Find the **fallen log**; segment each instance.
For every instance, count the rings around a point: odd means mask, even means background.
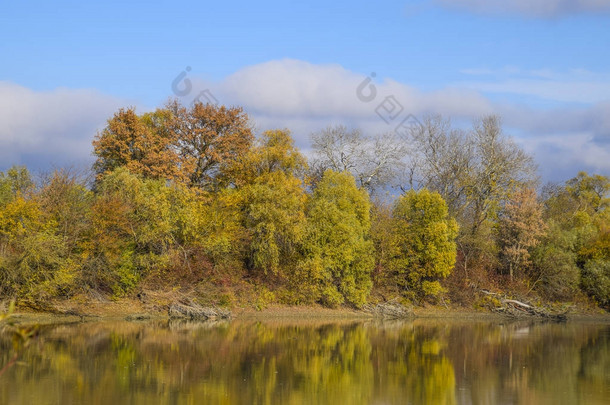
[[[517,300],[506,298],[501,294],[495,293],[485,290],[480,290],[485,294],[499,297],[499,301],[502,306],[493,307],[492,310],[505,314],[512,317],[527,317],[525,316],[544,318],[557,321],[563,321],[567,320],[566,313],[559,313],[553,312],[543,307],[538,307]]]

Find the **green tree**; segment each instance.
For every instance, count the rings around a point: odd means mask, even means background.
[[[580,286],[584,292],[593,297],[602,305],[609,305],[606,287],[610,260],[610,214],[607,208],[609,204],[610,181],[607,177],[580,172],[575,178],[569,180],[563,185],[547,190],[547,197],[545,203],[545,216],[553,231],[553,238],[546,238],[539,252],[546,249],[555,250],[553,256],[548,255],[548,260],[557,261],[558,257],[565,257],[569,259],[556,268],[563,270],[552,272],[546,271],[545,284],[540,286],[541,290],[556,284],[570,287],[580,280]],[[535,270],[540,274],[545,274],[545,269],[548,265],[546,260],[537,261]],[[575,266],[580,274],[574,274]]]
[[[307,294],[310,300],[319,301],[330,306],[336,306],[346,302],[357,307],[364,305],[371,289],[371,272],[374,266],[374,248],[370,236],[370,204],[367,192],[356,187],[355,179],[348,172],[339,173],[328,169],[318,184],[307,206],[308,230],[304,245],[305,256],[295,274],[295,283],[303,294]]]
[[[532,265],[531,273],[532,287],[543,293],[545,297],[553,299],[570,299],[578,289],[580,281],[581,272],[577,264],[577,256],[575,247],[578,241],[578,232],[573,229],[565,229],[554,220],[548,220],[547,225],[548,230],[545,236],[532,252]]]
[[[280,270],[294,265],[305,230],[305,203],[306,197],[302,181],[296,175],[304,171],[306,164],[304,157],[298,152],[288,131],[283,130],[265,131],[257,144],[239,163],[234,177],[242,200],[244,216],[244,225],[250,235],[249,252],[249,266],[264,274],[282,275]]]
[[[397,201],[393,209],[392,242],[393,253],[389,260],[388,268],[396,284],[411,298],[422,298],[426,296],[437,296],[443,291],[439,280],[449,275],[455,264],[456,258],[456,245],[455,241],[458,231],[458,226],[455,220],[449,217],[447,205],[439,193],[423,189],[419,191],[411,190],[401,196]]]
[[[177,232],[176,214],[180,212],[180,207],[172,206],[172,195],[178,191],[160,180],[144,179],[131,173],[122,167],[104,176],[98,187],[98,193],[92,207],[93,239],[85,269],[88,282],[94,288],[110,290],[116,295],[121,295],[132,289],[144,275],[163,269],[168,265],[171,249],[175,244]]]

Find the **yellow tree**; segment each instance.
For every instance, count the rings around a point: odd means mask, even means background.
[[[256,147],[254,147],[233,166],[230,171],[241,196],[244,226],[250,234],[249,255],[249,266],[265,274],[281,275],[281,270],[294,262],[305,230],[305,203],[306,197],[302,181],[297,175],[305,171],[306,161],[296,148],[288,130],[274,130],[264,132]]]
[[[443,290],[438,280],[448,276],[455,265],[456,257],[456,246],[455,239],[458,233],[458,226],[456,221],[449,217],[447,205],[439,193],[423,189],[419,191],[411,190],[401,196],[394,205],[392,216],[392,253],[388,262],[388,268],[396,283],[410,298],[421,298],[427,296],[438,296]]]
[[[295,282],[302,293],[307,294],[310,301],[319,301],[330,306],[336,306],[346,302],[359,308],[366,303],[372,285],[371,275],[374,265],[374,247],[370,235],[370,203],[368,194],[365,190],[357,188],[354,177],[346,172],[339,173],[328,169],[318,183],[307,205],[308,231],[303,247],[304,257],[295,274]]]

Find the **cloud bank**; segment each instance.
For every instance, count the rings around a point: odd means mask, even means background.
[[[206,82],[190,76],[192,91],[180,98],[186,105],[206,91],[222,104],[243,106],[252,118],[258,131],[275,128],[289,128],[301,148],[308,150],[310,134],[334,123],[360,128],[367,133],[376,134],[394,131],[400,122],[410,115],[421,117],[428,114],[441,114],[452,119],[456,125],[468,126],[472,120],[490,114],[501,115],[507,133],[513,135],[524,148],[535,156],[544,180],[564,180],[583,170],[610,175],[610,99],[578,104],[557,102],[554,108],[534,108],[517,101],[499,103],[489,98],[483,88],[457,86],[429,92],[378,75],[356,73],[336,64],[321,65],[295,60],[276,60],[240,69],[219,82]],[[24,164],[36,168],[48,168],[52,163],[59,166],[92,162],[91,139],[119,107],[130,106],[125,101],[91,90],[59,89],[47,92],[39,92],[6,82],[0,82],[0,159],[4,169],[12,164]],[[370,98],[373,87],[375,95]],[[490,91],[505,91],[498,88]]]
[[[435,3],[445,7],[482,14],[510,14],[536,18],[553,18],[576,14],[595,13],[610,13],[610,2],[607,0],[434,0]]]
[[[14,164],[24,164],[36,169],[48,168],[52,165],[79,165],[91,163],[91,141],[95,133],[104,126],[106,121],[118,107],[123,105],[121,101],[93,90],[78,90],[61,88],[51,91],[39,92],[8,82],[0,82],[0,160],[3,169]]]
[[[374,78],[347,70],[339,65],[317,65],[295,60],[278,60],[244,68],[219,82],[195,82],[194,90],[190,97],[205,89],[210,90],[221,103],[244,106],[256,123],[259,130],[280,127],[286,127],[292,130],[299,146],[308,148],[310,134],[330,124],[344,124],[360,128],[370,133],[392,132],[401,118],[411,114],[418,117],[428,114],[440,114],[467,126],[472,120],[489,114],[497,114],[502,117],[507,133],[513,135],[524,148],[535,155],[545,180],[563,180],[576,174],[579,169],[610,175],[610,101],[601,100],[601,96],[589,97],[581,101],[600,100],[583,105],[548,109],[535,109],[519,103],[497,103],[485,96],[485,92],[507,92],[557,100],[561,106],[569,91],[552,92],[513,89],[496,86],[449,87],[433,92],[423,92],[414,87],[378,75]],[[403,108],[396,120],[383,121],[379,108],[389,95]],[[376,98],[368,102],[358,99],[357,88],[368,78],[376,90]],[[561,79],[551,72],[545,72],[554,77],[555,82],[560,83]]]

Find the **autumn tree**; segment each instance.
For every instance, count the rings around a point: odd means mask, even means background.
[[[531,288],[541,293],[545,297],[556,300],[564,300],[572,298],[578,289],[580,283],[581,273],[578,263],[576,250],[580,232],[577,228],[567,228],[559,222],[550,218],[546,223],[547,231],[545,235],[531,253],[531,260],[532,264],[530,272]]]
[[[141,278],[149,274],[162,271],[167,267],[177,240],[180,236],[179,225],[185,222],[183,216],[184,208],[179,204],[189,200],[175,197],[182,191],[179,187],[167,184],[161,180],[146,179],[131,173],[124,168],[120,168],[104,176],[99,185],[92,207],[92,244],[84,266],[85,278],[88,284],[95,288],[111,292],[115,295],[125,294],[135,287]]]
[[[0,173],[0,293],[5,296],[11,296],[21,291],[25,284],[26,279],[30,277],[34,272],[25,260],[23,268],[19,265],[28,244],[24,242],[28,236],[42,228],[40,207],[32,197],[33,183],[29,171],[24,167],[12,167],[6,172]]]
[[[181,179],[180,167],[177,153],[172,145],[175,141],[173,133],[168,128],[170,115],[168,111],[160,110],[140,116],[137,115],[134,108],[121,109],[108,121],[107,125],[101,132],[97,134],[93,142],[94,154],[97,158],[93,168],[99,179],[104,175],[120,167],[124,167],[132,173],[155,179]]]
[[[374,200],[371,205],[371,228],[370,232],[372,241],[374,246],[375,256],[375,263],[374,270],[372,274],[373,278],[373,282],[375,286],[384,287],[389,283],[393,283],[392,277],[388,274],[387,269],[389,261],[393,252],[392,223],[393,225],[392,212],[392,204],[382,200]]]
[[[68,297],[76,290],[79,265],[79,256],[82,239],[75,236],[83,231],[80,223],[82,218],[74,218],[69,222],[63,222],[50,207],[47,203],[49,199],[72,193],[71,189],[78,189],[80,185],[73,183],[60,187],[46,183],[36,188],[26,168],[12,168],[5,174],[0,174],[0,238],[0,294],[18,296],[21,302],[36,308],[44,309],[49,298],[60,296]],[[57,172],[51,178],[65,177]],[[64,210],[71,211],[71,206],[63,206]],[[56,202],[65,201],[63,197]],[[68,211],[61,215],[70,215]]]
[[[250,234],[249,253],[249,266],[263,274],[280,276],[281,270],[296,262],[297,253],[305,231],[305,203],[306,197],[302,181],[298,176],[306,169],[306,160],[294,146],[294,142],[287,130],[273,130],[264,132],[261,138],[253,148],[237,162],[232,170],[242,203],[245,227]]]
[[[307,205],[308,228],[304,243],[304,257],[294,275],[295,284],[302,294],[307,295],[308,300],[319,301],[330,306],[336,306],[346,302],[360,308],[365,303],[371,288],[371,274],[374,264],[374,248],[369,236],[370,228],[370,204],[367,192],[357,187],[353,176],[346,172],[339,173],[328,169],[316,187]]]
[[[500,214],[500,220],[498,225],[499,243],[501,250],[501,258],[512,281],[515,274],[519,274],[531,265],[530,252],[535,248],[546,233],[546,226],[542,218],[542,205],[538,202],[535,190],[530,188],[522,188],[514,193],[508,201]]]
[[[171,117],[168,127],[173,138],[175,147],[179,157],[180,169],[191,185],[206,189],[213,189],[219,184],[229,180],[222,177],[226,169],[245,155],[250,147],[254,138],[248,116],[241,107],[231,107],[219,106],[197,102],[190,108],[182,105],[177,101],[172,101],[164,109],[169,112]]]
[[[509,137],[504,134],[498,116],[489,116],[475,122],[469,131],[452,129],[450,122],[439,116],[425,118],[420,126],[413,132],[411,142],[413,146],[414,155],[410,161],[410,175],[411,181],[406,183],[403,189],[415,186],[428,188],[438,192],[447,202],[450,215],[456,218],[460,226],[460,233],[457,239],[461,260],[459,264],[467,278],[470,268],[476,262],[480,267],[484,262],[487,267],[495,268],[498,250],[493,237],[493,229],[498,220],[498,213],[513,192],[520,187],[534,185],[536,181],[535,168],[532,157],[527,154]]]
[[[449,275],[455,264],[456,256],[456,248],[455,239],[458,233],[458,226],[455,220],[449,217],[447,205],[439,193],[423,189],[419,191],[411,190],[401,196],[395,203],[392,214],[391,254],[388,263],[388,269],[394,282],[407,297],[418,299],[428,296],[438,296],[443,290],[439,281]]]
[[[609,204],[610,181],[606,176],[592,175],[582,172],[564,184],[546,189],[545,208],[545,218],[549,228],[549,233],[534,253],[534,270],[540,275],[541,281],[537,287],[551,297],[570,298],[578,285],[588,294],[593,297],[602,305],[610,304],[608,293],[604,286],[610,282],[610,273],[608,273],[610,258],[610,215],[607,208]],[[551,291],[548,286],[556,286]]]

